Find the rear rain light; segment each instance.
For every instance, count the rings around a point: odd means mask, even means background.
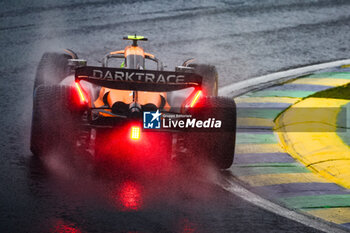
[[[84,95],[84,93],[79,83],[80,82],[75,82],[75,85],[79,95],[79,97],[82,103],[86,103],[87,101]]]
[[[140,127],[132,127],[131,130],[131,134],[130,136],[132,140],[139,140],[140,138]]]

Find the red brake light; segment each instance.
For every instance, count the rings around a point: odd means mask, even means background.
[[[79,83],[80,82],[75,82],[76,88],[78,92],[80,99],[82,103],[86,103],[87,101],[84,95],[84,93]]]
[[[140,138],[140,127],[132,127],[131,130],[131,134],[130,136],[132,140],[139,140]]]
[[[201,95],[202,93],[202,92],[200,89],[195,95],[190,105],[191,109],[194,105],[195,107],[195,105],[197,102],[197,101]]]

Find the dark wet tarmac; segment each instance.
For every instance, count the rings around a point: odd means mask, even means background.
[[[135,33],[147,36],[150,41],[143,43],[145,48],[164,61],[169,70],[191,57],[216,65],[220,76],[220,86],[271,72],[296,66],[350,57],[350,26],[349,22],[350,2],[321,0],[308,2],[295,0],[279,1],[115,1],[85,1],[84,5],[76,1],[34,1],[19,0],[0,2],[0,100],[0,185],[0,232],[316,232],[309,228],[256,207],[225,191],[215,184],[223,175],[206,166],[197,169],[171,168],[159,176],[119,175],[107,178],[96,176],[87,165],[74,166],[61,162],[58,155],[51,156],[43,163],[34,159],[29,150],[29,138],[32,104],[32,88],[36,67],[43,52],[70,48],[89,60],[87,64],[94,65],[106,52],[124,47],[127,43],[121,40],[123,35]]]

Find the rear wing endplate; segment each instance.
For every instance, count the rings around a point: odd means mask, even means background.
[[[82,80],[101,86],[113,89],[129,90],[152,91],[162,92],[171,91],[192,87],[200,87],[202,83],[202,78],[200,75],[192,73],[149,70],[128,69],[86,66],[75,69],[75,80],[78,81]]]

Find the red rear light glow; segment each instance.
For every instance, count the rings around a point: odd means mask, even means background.
[[[75,82],[76,88],[78,92],[80,99],[82,103],[86,103],[86,99],[84,95],[83,91],[79,83],[80,82]]]
[[[190,105],[191,109],[194,105],[195,107],[195,105],[197,102],[197,101],[201,95],[202,93],[201,89],[200,91],[197,92],[194,97]]]
[[[127,181],[124,183],[120,185],[122,186],[119,187],[115,197],[117,202],[120,206],[123,211],[135,211],[140,210],[143,204],[143,201],[141,187],[139,184],[132,181]]]
[[[63,220],[58,220],[54,227],[53,228],[50,232],[53,233],[81,233],[82,231],[75,227],[74,224],[64,222]]]
[[[140,138],[140,127],[132,127],[131,130],[131,135],[130,135],[132,140],[139,140]]]

